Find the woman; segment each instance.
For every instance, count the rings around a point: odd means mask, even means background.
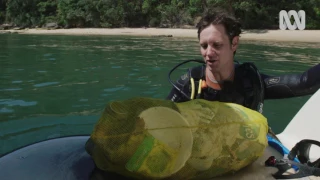
[[[213,101],[231,102],[239,104],[262,113],[264,99],[286,98],[313,94],[320,88],[320,64],[315,66],[300,74],[296,74],[277,76],[270,76],[260,73],[253,63],[234,64],[234,56],[238,47],[239,41],[239,36],[241,32],[241,24],[235,17],[222,10],[215,10],[203,17],[198,24],[198,37],[200,45],[200,51],[205,64],[202,66],[191,68],[188,73],[183,75],[177,82],[173,84],[174,86],[167,98],[175,102],[181,102],[190,100],[196,98],[200,98]]]

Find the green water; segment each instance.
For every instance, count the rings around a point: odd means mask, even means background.
[[[175,65],[183,60],[194,58],[200,58],[198,45],[196,39],[159,38],[104,36],[56,36],[8,34],[10,35],[0,35],[0,66],[1,70],[0,91],[0,155],[29,144],[51,138],[72,135],[90,134],[104,107],[110,100],[119,100],[137,96],[141,96],[157,98],[165,98],[171,87],[167,79],[167,73]],[[236,60],[255,62],[261,72],[271,74],[298,73],[320,62],[319,43],[302,43],[242,42],[236,56]],[[265,102],[264,114],[268,119],[270,125],[276,133],[280,132],[310,96],[279,100],[270,100]],[[186,71],[187,64],[172,75],[175,80],[181,73]]]

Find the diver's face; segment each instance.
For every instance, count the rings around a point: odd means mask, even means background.
[[[222,70],[226,67],[230,66],[230,63],[234,64],[233,63],[233,53],[236,51],[239,37],[235,37],[233,40],[233,44],[232,46],[230,42],[225,30],[224,26],[219,24],[220,25],[211,25],[202,30],[202,31],[199,38],[200,48],[201,53],[210,71],[214,72],[218,72]]]

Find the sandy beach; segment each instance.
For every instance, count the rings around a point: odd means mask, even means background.
[[[52,30],[42,29],[35,29],[13,30],[1,30],[0,33],[5,33],[7,32],[23,34],[39,34],[72,35],[119,35],[142,36],[149,36],[153,37],[156,36],[188,38],[197,38],[197,29],[181,29],[159,28],[118,28],[114,29],[100,28],[79,28],[75,29],[56,29]],[[250,40],[273,41],[281,41],[304,42],[320,42],[320,30],[245,30],[241,35],[241,40]]]

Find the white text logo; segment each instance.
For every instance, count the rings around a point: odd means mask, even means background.
[[[303,10],[298,11],[298,14],[296,11],[292,10],[291,10],[288,12],[284,10],[281,10],[279,13],[279,28],[282,30],[286,30],[287,28],[290,30],[294,30],[297,28],[300,30],[304,30],[305,28],[305,11]],[[294,18],[294,22],[292,25],[290,19],[292,15]]]

